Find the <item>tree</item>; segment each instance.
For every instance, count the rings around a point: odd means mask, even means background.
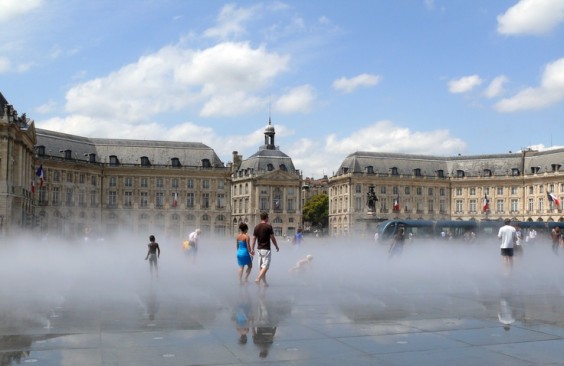
[[[318,194],[311,197],[305,204],[303,210],[303,217],[304,221],[308,221],[315,227],[322,228],[327,227],[328,223],[328,216],[329,202],[328,195],[324,194]]]

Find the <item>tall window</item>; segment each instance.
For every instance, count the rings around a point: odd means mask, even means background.
[[[125,177],[124,183],[125,187],[132,187],[133,185],[133,178],[131,177]]]
[[[173,178],[171,181],[171,187],[175,189],[179,187],[179,183],[178,178]]]
[[[439,205],[440,203],[439,211],[440,209],[440,213],[446,213],[446,204],[445,200],[440,200]]]
[[[428,199],[428,212],[433,213],[434,211],[434,200],[430,199],[429,201]]]
[[[190,189],[194,189],[194,180],[192,179],[188,179],[187,184],[187,188]]]
[[[116,187],[117,183],[117,178],[115,176],[111,176],[113,177],[110,177],[109,182],[109,187]]]
[[[225,194],[223,193],[218,193],[217,195],[216,204],[218,209],[226,208],[225,207]]]
[[[268,204],[268,197],[260,197],[260,209],[261,211],[265,211],[269,209]]]
[[[516,199],[512,199],[511,202],[511,211],[516,212],[518,211],[518,200]]]
[[[132,193],[131,191],[128,191],[124,192],[124,207],[132,207]]]
[[[360,197],[356,197],[354,198],[355,202],[355,212],[361,212],[362,210],[362,198]]]
[[[463,211],[463,201],[461,200],[456,200],[455,203],[455,209],[457,213],[462,213]]]
[[[73,197],[73,192],[72,188],[68,188],[66,191],[66,204],[67,206],[71,206],[72,205]]]
[[[163,178],[157,178],[156,181],[156,187],[159,188],[163,188],[164,186]]]
[[[117,203],[117,192],[115,191],[109,191],[108,198],[108,203],[109,207],[116,207]]]
[[[60,203],[60,194],[59,187],[53,187],[52,204],[55,205],[59,205]]]
[[[141,178],[140,181],[140,187],[143,188],[147,188],[148,186],[148,179],[146,178]]]
[[[474,213],[477,212],[477,201],[475,199],[471,199],[469,202],[469,211]]]
[[[534,212],[534,200],[533,198],[529,198],[528,201],[528,211],[532,212],[533,210]]]
[[[90,192],[90,206],[92,207],[96,207],[97,205],[97,192],[94,190]]]
[[[195,203],[195,197],[193,192],[188,192],[187,195],[186,207],[191,208],[193,208]]]
[[[164,206],[164,192],[156,192],[155,199],[155,204],[157,208],[163,208]]]
[[[276,188],[274,189],[273,202],[273,209],[276,210],[280,210],[282,209],[281,196],[281,192],[280,188]]]
[[[293,211],[295,210],[294,203],[294,198],[288,198],[287,203],[287,210],[289,211]]]
[[[202,193],[202,197],[201,208],[209,208],[210,203],[209,200],[209,193]]]
[[[500,199],[499,199],[497,200],[496,201],[496,211],[500,213],[504,212],[504,200]]]
[[[145,192],[140,192],[140,207],[148,207],[148,192],[147,192],[143,191]]]
[[[202,182],[202,188],[205,189],[209,189],[210,187],[210,181],[208,179],[204,179]]]

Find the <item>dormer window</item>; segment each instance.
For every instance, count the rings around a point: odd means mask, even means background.
[[[536,174],[539,173],[540,169],[540,166],[533,166],[535,167],[531,167],[531,172],[532,174]]]
[[[286,165],[284,164],[280,164],[280,170],[285,171],[287,171]]]
[[[180,161],[179,158],[173,157],[175,158],[171,158],[171,163],[172,167],[181,167]]]
[[[267,166],[267,170],[270,171],[274,170],[274,168],[273,164],[269,163]]]
[[[41,145],[42,146],[37,146],[37,152],[38,156],[44,156],[45,154],[45,146]]]
[[[417,168],[413,170],[414,174],[414,176],[419,177],[421,177],[422,176],[421,171],[421,169],[419,168]]]
[[[211,164],[209,159],[202,159],[201,161],[203,169],[204,168],[211,168]]]
[[[374,174],[374,170],[373,166],[367,166],[366,169],[366,173],[369,174]]]
[[[141,166],[150,166],[151,164],[149,158],[145,156],[143,156],[140,158],[141,164]]]
[[[444,178],[444,170],[437,170],[437,177],[442,178]]]
[[[484,169],[483,171],[483,175],[486,177],[491,177],[492,175],[492,171],[489,169]]]
[[[554,172],[559,171],[559,170],[561,166],[561,164],[551,164],[552,170]]]
[[[465,172],[462,170],[457,170],[457,177],[459,178],[463,178],[465,176]]]
[[[397,167],[392,167],[391,170],[391,175],[396,176],[400,175],[399,174],[398,169]]]
[[[65,160],[69,160],[72,159],[72,151],[69,149],[68,149],[64,151],[64,156]]]
[[[348,172],[348,168],[347,167],[343,167],[342,170],[342,174],[347,174]]]
[[[512,168],[512,176],[519,176],[520,174],[520,172],[518,168]]]
[[[94,153],[90,153],[89,156],[89,162],[91,163],[95,163],[96,161],[96,154]]]
[[[112,155],[109,157],[110,161],[110,165],[115,166],[119,165],[119,161],[116,155]]]

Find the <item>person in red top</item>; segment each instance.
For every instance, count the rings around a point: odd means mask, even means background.
[[[266,274],[269,268],[271,260],[271,240],[276,248],[277,252],[280,250],[272,227],[268,222],[268,213],[262,212],[260,216],[261,222],[255,226],[253,234],[252,245],[252,251],[254,251],[258,241],[259,268],[260,268],[259,274],[254,283],[260,284],[262,279],[264,286],[268,286],[268,283],[266,279]]]

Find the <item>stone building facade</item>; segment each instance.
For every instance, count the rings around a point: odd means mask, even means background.
[[[348,235],[352,233],[362,233],[373,230],[377,222],[388,219],[459,220],[501,220],[508,218],[517,221],[564,221],[562,207],[549,199],[549,192],[564,203],[564,173],[560,170],[564,157],[564,148],[540,152],[531,150],[509,154],[443,157],[372,152],[355,152],[345,158],[336,174],[329,179],[329,227],[331,235]],[[372,185],[377,197],[376,208],[372,213],[367,210],[367,195]]]
[[[317,180],[302,177],[290,158],[275,145],[275,130],[270,121],[264,132],[265,142],[256,153],[245,159],[235,151],[232,162],[222,163],[212,148],[201,143],[89,138],[35,128],[34,123],[24,115],[20,116],[0,93],[0,234],[7,235],[26,230],[68,237],[99,237],[121,230],[136,233],[158,232],[171,237],[184,237],[197,227],[210,235],[224,236],[236,233],[239,222],[247,222],[251,228],[258,222],[260,211],[268,211],[276,234],[292,236],[303,223],[302,208],[313,194],[326,193],[329,198],[329,234],[334,236],[371,233],[377,223],[385,219],[466,220],[501,220],[505,218],[522,221],[564,221],[562,207],[549,198],[553,196],[564,203],[564,174],[561,169],[564,158],[564,149],[487,155],[443,157],[379,152],[354,152],[345,158],[334,176]],[[40,165],[44,173],[43,185],[35,173]],[[371,188],[377,199],[369,209]],[[487,198],[488,208],[483,210]]]
[[[296,170],[291,158],[279,149],[275,144],[275,130],[270,121],[265,130],[265,142],[256,153],[244,160],[235,150],[233,154],[232,177],[231,181],[232,187],[232,221],[235,228],[241,222],[247,222],[251,228],[259,222],[259,214],[263,211],[269,212],[269,218],[276,236],[293,236],[302,223],[302,196],[301,186],[302,178],[300,172]]]

